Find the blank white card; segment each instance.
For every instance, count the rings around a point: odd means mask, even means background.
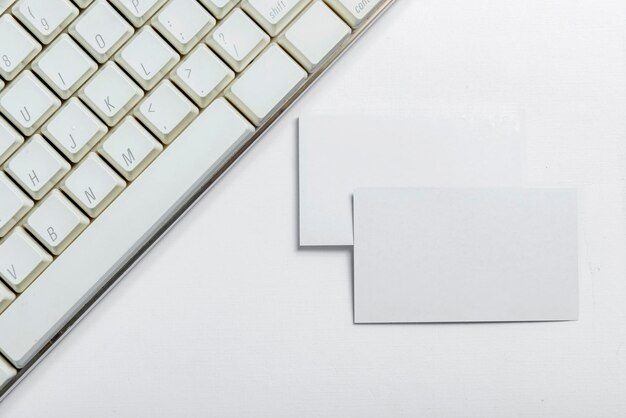
[[[300,246],[337,246],[353,244],[352,195],[357,187],[478,187],[501,186],[507,187],[521,185],[524,159],[524,145],[522,139],[520,117],[516,112],[491,112],[489,117],[443,117],[418,114],[407,117],[379,115],[302,116],[299,123]]]
[[[532,189],[490,188],[482,189],[373,188],[356,190],[354,196],[354,301],[355,323],[516,321],[573,320],[578,317],[577,196],[574,189]]]

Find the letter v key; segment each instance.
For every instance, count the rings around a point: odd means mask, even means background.
[[[8,264],[1,265],[0,276],[15,292],[22,293],[32,282],[52,261],[52,257],[46,252],[19,226],[0,245],[0,260],[13,260]]]
[[[15,266],[14,264],[11,264],[11,266],[7,271],[16,282],[17,280],[17,278]]]

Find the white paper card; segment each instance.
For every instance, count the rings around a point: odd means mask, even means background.
[[[574,189],[440,189],[388,188],[384,189],[358,189],[354,195],[355,244],[354,249],[354,279],[355,323],[518,321],[573,320],[578,317],[577,240],[577,195]]]
[[[300,227],[300,245],[307,246],[353,245],[352,194],[357,187],[397,186],[410,187],[442,187],[509,186],[521,185],[524,157],[520,118],[516,112],[505,112],[501,115],[491,114],[491,118],[414,116],[408,117],[385,115],[302,116],[299,123]]]

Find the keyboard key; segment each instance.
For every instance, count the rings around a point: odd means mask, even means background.
[[[276,44],[272,44],[261,54],[239,78],[235,80],[226,93],[226,97],[248,117],[255,125],[260,126],[278,108],[283,105],[285,100],[306,80],[307,74],[299,65]]]
[[[382,0],[325,0],[350,26],[354,28],[360,25],[364,19],[365,19],[374,11],[381,1]]]
[[[42,49],[41,45],[30,35],[26,32],[12,16],[6,14],[0,17],[0,49],[0,75],[6,80],[12,80]]]
[[[0,314],[15,300],[15,296],[11,290],[0,281]],[[14,370],[12,374],[7,373],[8,369],[8,365],[1,356],[0,359],[0,390],[7,379],[15,375]]]
[[[29,71],[25,71],[8,87],[0,93],[0,111],[12,122],[19,128],[24,135],[30,136],[60,107],[61,103],[59,99],[40,81]]]
[[[126,182],[118,175],[95,153],[90,153],[87,157],[65,180],[62,188],[87,214],[93,218],[99,215],[119,194],[126,185]]]
[[[259,53],[269,42],[270,37],[253,22],[241,9],[237,8],[227,17],[220,24],[208,37],[207,42],[236,72],[242,71]]]
[[[124,18],[104,0],[96,0],[93,5],[80,16],[70,27],[70,33],[98,62],[103,63],[107,61],[119,48],[119,47],[131,37],[134,31],[132,26],[128,24]]]
[[[21,191],[4,173],[0,171],[0,238],[6,235],[11,229],[33,206],[33,201]]]
[[[16,371],[7,361],[0,357],[0,392],[13,378],[17,373]],[[0,314],[5,306],[3,308],[3,303],[0,301]],[[2,11],[0,7],[0,12]]]
[[[33,62],[33,69],[61,98],[66,99],[73,95],[84,82],[95,73],[98,67],[96,63],[82,50],[68,34],[63,34]]]
[[[51,42],[78,14],[78,9],[67,0],[19,0],[13,8],[13,13],[42,43],[47,44]]]
[[[168,144],[197,116],[198,110],[169,80],[165,80],[149,95],[146,98],[136,111],[137,118],[145,124],[163,143]]]
[[[316,1],[279,37],[279,42],[307,71],[312,72],[331,54],[336,50],[351,33],[351,28],[333,12],[321,1]]]
[[[203,5],[218,19],[221,19],[225,17],[240,0],[200,0]]]
[[[42,198],[70,169],[70,165],[39,135],[35,135],[10,159],[6,166],[6,170],[9,175],[19,183],[22,188],[28,192],[33,199],[38,200]]]
[[[220,163],[234,154],[253,132],[252,126],[223,99],[218,99],[207,108],[162,154],[137,180],[128,186],[125,190],[73,244],[43,272],[41,276],[0,315],[0,350],[16,367],[22,367],[32,360],[67,323],[101,288],[103,282],[111,271],[111,266],[125,258],[129,249],[139,247],[158,221],[167,214],[181,208],[180,204],[188,194],[198,192],[202,183],[207,180],[209,175],[219,169]]]
[[[171,43],[175,46],[180,53],[186,54],[215,26],[216,20],[195,0],[171,0],[158,14],[152,21],[152,25]]]
[[[271,36],[275,36],[286,27],[295,16],[306,7],[310,0],[242,0],[240,7],[246,12]]]
[[[98,151],[111,165],[129,181],[134,180],[156,157],[164,148],[158,141],[153,138],[151,134],[132,117],[127,117],[104,141]]]
[[[47,249],[55,255],[59,255],[80,233],[89,223],[89,219],[84,215],[58,190],[53,190],[27,218],[24,226],[38,239],[45,245]]]
[[[42,130],[43,134],[70,160],[75,163],[81,160],[89,151],[107,132],[107,128],[81,101],[76,98],[71,98],[49,121]]]
[[[0,116],[0,165],[13,154],[19,147],[24,141],[24,137]]]
[[[171,79],[186,93],[192,98],[197,105],[203,108],[209,105],[215,98],[234,78],[234,72],[225,64],[205,45],[201,44],[195,50],[191,52],[172,74]]]
[[[140,27],[168,0],[110,0],[124,15],[135,27]]]
[[[91,109],[95,111],[97,115],[101,117],[108,126],[115,126],[126,114],[133,107],[140,101],[144,94],[143,90],[138,86],[113,62],[109,62],[103,66],[99,72],[85,85],[80,94],[80,98],[88,104]]]
[[[146,90],[150,90],[161,80],[163,76],[173,68],[180,59],[178,54],[150,27],[146,26],[138,32],[136,36],[120,51],[116,58],[119,64],[130,73],[133,78]]]
[[[0,276],[15,292],[20,293],[24,291],[35,279],[52,261],[52,257],[19,226],[0,244]]]

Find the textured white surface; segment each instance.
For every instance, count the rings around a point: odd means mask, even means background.
[[[523,135],[523,123],[518,112],[491,112],[481,115],[461,114],[451,118],[417,111],[406,117],[397,117],[393,114],[373,113],[369,114],[301,115],[298,121],[298,136],[300,245],[305,246],[340,246],[353,244],[353,196],[355,189],[363,187],[511,187],[523,185],[525,143]]]
[[[577,195],[575,189],[549,188],[385,188],[357,188],[354,193],[354,315],[356,323],[402,323],[540,321],[555,320],[574,320],[578,318],[578,284]]]
[[[388,417],[392,416],[447,417],[619,417],[626,411],[626,204],[626,4],[621,0],[400,0],[333,70],[220,183],[29,376],[0,406],[0,417],[126,418],[147,417]],[[530,183],[580,187],[581,244],[580,251],[580,321],[570,323],[520,324],[356,326],[352,324],[351,257],[349,251],[297,250],[296,115],[313,110],[409,110],[413,108],[477,107],[484,102],[517,104],[526,111]]]

